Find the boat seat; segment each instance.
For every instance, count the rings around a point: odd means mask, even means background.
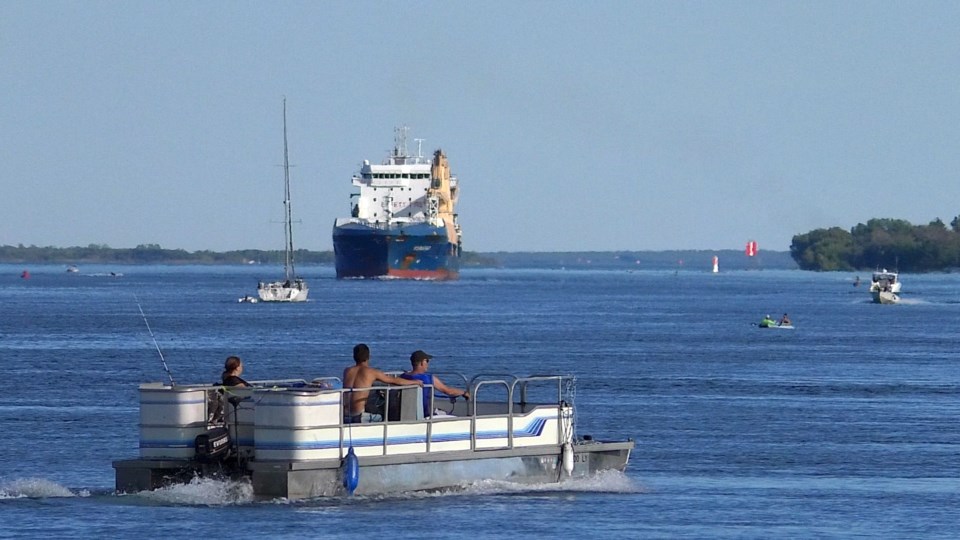
[[[390,421],[408,421],[423,420],[422,390],[418,387],[410,387],[408,388],[400,388],[390,389],[388,419]]]

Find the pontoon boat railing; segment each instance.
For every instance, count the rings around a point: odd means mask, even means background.
[[[426,423],[425,443],[427,452],[432,451],[434,423],[467,419],[462,416],[444,417],[434,417],[432,413],[421,420],[422,411],[418,411],[416,421],[409,418],[390,419],[391,400],[399,396],[395,391],[414,390],[422,393],[422,388],[414,384],[401,386],[377,386],[350,389],[330,387],[341,385],[338,377],[314,378],[311,384],[301,379],[288,379],[251,382],[252,388],[225,387],[217,385],[179,385],[171,390],[179,391],[205,389],[212,394],[222,389],[227,396],[233,395],[244,396],[243,405],[238,404],[225,410],[228,426],[233,429],[238,408],[253,407],[269,393],[280,392],[297,395],[339,394],[340,414],[337,424],[287,426],[259,425],[255,427],[292,429],[296,431],[315,429],[319,427],[339,427],[339,443],[342,455],[350,427],[384,425],[381,453],[386,456],[389,446],[387,425]],[[477,431],[479,419],[503,417],[506,421],[506,446],[501,448],[515,448],[514,419],[515,405],[519,405],[525,413],[529,397],[529,388],[538,384],[555,382],[558,430],[557,444],[562,444],[570,431],[564,422],[569,404],[563,400],[564,382],[571,377],[560,375],[535,375],[527,377],[519,377],[509,374],[479,374],[468,380],[463,374],[438,372],[444,377],[459,379],[471,396],[464,408],[470,423],[469,450],[478,449]],[[382,421],[362,424],[344,424],[344,413],[347,409],[347,393],[357,391],[373,391],[386,390]],[[487,402],[482,401],[482,397],[495,392],[505,392],[505,399],[494,399]],[[437,403],[438,393],[432,385],[425,385],[429,390],[430,402],[432,406]],[[157,385],[159,391],[165,385]],[[552,404],[547,401],[538,404]],[[451,412],[458,409],[456,404]]]

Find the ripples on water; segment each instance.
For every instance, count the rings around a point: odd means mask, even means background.
[[[1,402],[0,512],[12,535],[44,537],[132,536],[155,537],[224,529],[239,537],[354,537],[369,534],[422,538],[431,522],[472,537],[637,535],[659,537],[953,536],[960,481],[957,329],[960,322],[960,275],[904,276],[904,302],[897,306],[872,305],[865,289],[851,287],[852,275],[767,271],[719,273],[467,270],[458,283],[336,281],[330,268],[306,267],[312,301],[298,306],[236,303],[275,268],[124,267],[119,278],[104,266],[68,275],[59,267],[31,268],[31,280],[18,279],[21,268],[0,265],[0,353],[7,396]],[[159,347],[177,382],[215,381],[227,354],[242,355],[250,378],[307,378],[338,373],[350,362],[350,348],[360,340],[372,345],[374,364],[384,369],[405,369],[410,351],[421,348],[437,355],[436,369],[468,373],[565,373],[577,376],[578,432],[604,438],[637,440],[627,474],[614,473],[557,487],[484,483],[430,493],[304,501],[255,501],[247,483],[199,480],[149,493],[114,495],[112,460],[137,455],[137,383],[166,378],[155,347]],[[796,331],[764,331],[751,325],[766,313],[776,315],[789,311]],[[158,343],[148,333],[136,302],[140,302]]]

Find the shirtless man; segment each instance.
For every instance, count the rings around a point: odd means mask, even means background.
[[[345,369],[343,375],[343,385],[344,389],[363,388],[369,388],[377,381],[394,385],[423,385],[422,381],[413,381],[389,375],[369,365],[370,353],[369,347],[362,343],[356,345],[353,350],[355,365]],[[344,393],[347,400],[344,415],[344,423],[358,423],[365,419],[369,421],[375,419],[365,415],[364,410],[371,390],[358,390]]]

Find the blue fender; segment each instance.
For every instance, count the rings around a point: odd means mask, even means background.
[[[357,487],[359,482],[359,461],[354,451],[352,446],[350,446],[347,454],[344,459],[343,466],[343,483],[344,487],[351,496]]]

